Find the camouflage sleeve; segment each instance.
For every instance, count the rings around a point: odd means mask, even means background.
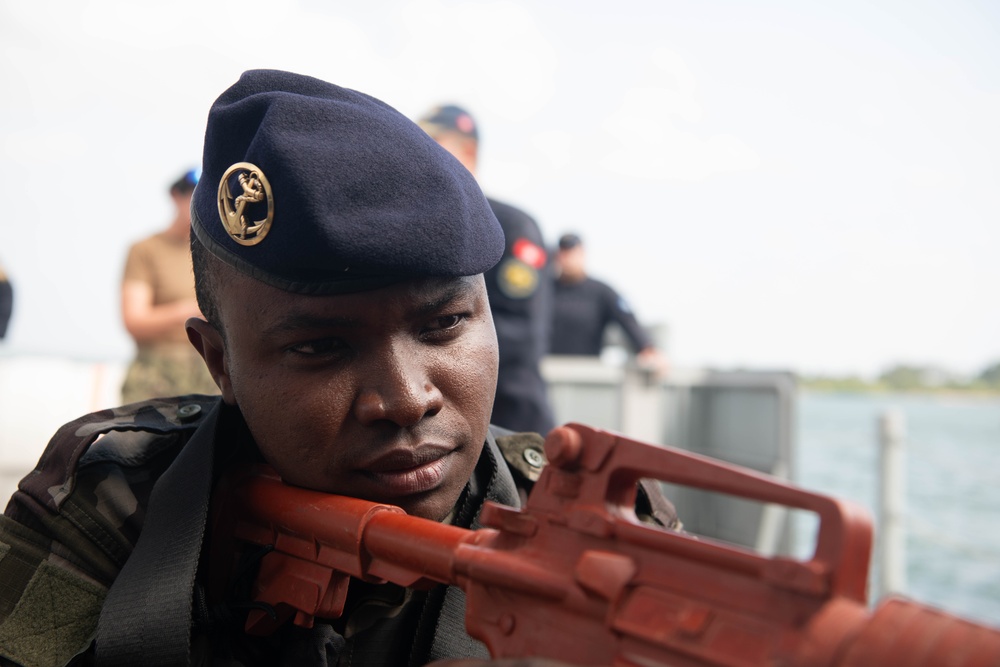
[[[42,666],[93,663],[92,643],[106,593],[135,545],[142,527],[148,498],[156,481],[217,399],[186,397],[187,401],[156,400],[95,413],[66,425],[53,437],[35,469],[23,479],[0,520],[0,665]]]
[[[79,655],[81,660],[89,650],[107,587],[82,571],[56,558],[50,551],[57,545],[51,537],[30,530],[5,517],[0,517],[0,600],[0,665],[65,665]]]

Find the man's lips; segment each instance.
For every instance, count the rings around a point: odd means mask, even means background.
[[[361,464],[357,467],[364,471],[374,473],[390,473],[419,467],[436,461],[452,453],[453,448],[442,445],[427,444],[414,447],[396,447],[378,456],[370,461]]]
[[[395,497],[411,495],[426,492],[438,487],[446,480],[453,464],[453,449],[436,446],[425,446],[417,449],[396,449],[381,456],[369,463],[359,467],[359,472],[377,485],[379,494],[386,497]]]

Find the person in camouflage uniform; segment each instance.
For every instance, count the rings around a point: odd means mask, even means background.
[[[209,502],[221,476],[246,463],[269,463],[288,484],[400,506],[410,514],[473,529],[486,499],[516,506],[541,469],[541,436],[506,432],[488,425],[497,370],[497,345],[482,274],[501,257],[504,237],[473,177],[410,121],[376,99],[311,78],[276,71],[250,71],[217,100],[209,115],[201,182],[194,193],[191,249],[202,318],[187,320],[187,332],[222,394],[155,399],[88,415],[61,428],[0,517],[0,664],[33,667],[56,665],[421,665],[444,657],[488,658],[485,647],[464,632],[464,597],[460,589],[441,585],[426,592],[352,580],[343,617],[305,629],[289,624],[270,637],[248,637],[242,629],[251,601],[242,586],[232,585],[222,600],[212,599],[203,551],[214,541]],[[641,510],[666,526],[677,526],[670,504],[650,491]],[[235,204],[247,184],[259,188]]]
[[[184,326],[188,317],[201,317],[196,300],[189,248],[191,223],[190,206],[193,193],[198,181],[198,171],[190,170],[177,179],[168,190],[175,209],[174,219],[168,228],[134,244],[129,248],[122,277],[121,296],[123,323],[137,345],[136,356],[128,366],[122,387],[122,399],[126,404],[148,398],[191,393],[215,394],[217,389],[202,360],[188,342]]]

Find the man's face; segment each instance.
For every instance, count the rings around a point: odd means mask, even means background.
[[[581,280],[586,276],[584,248],[580,245],[567,250],[559,250],[557,254],[557,261],[561,276],[572,281]]]
[[[477,171],[477,143],[473,139],[455,132],[442,132],[437,134],[433,137],[435,141],[457,159],[465,166],[467,170],[475,176]]]
[[[420,279],[354,295],[306,296],[281,291],[231,271],[218,293],[225,333],[222,387],[224,399],[240,408],[263,455],[287,482],[308,488],[399,505],[409,513],[440,521],[450,512],[476,464],[487,433],[497,378],[497,343],[482,277]]]
[[[175,193],[171,195],[176,209],[176,216],[184,225],[189,226],[191,221],[190,216],[190,210],[193,193]]]

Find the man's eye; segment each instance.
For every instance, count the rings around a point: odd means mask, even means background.
[[[449,330],[453,329],[461,324],[465,319],[465,315],[447,315],[436,318],[427,329],[432,332]]]
[[[335,339],[321,339],[319,340],[309,341],[291,346],[289,350],[297,354],[308,356],[326,355],[334,353],[340,350],[343,346],[341,342]]]

